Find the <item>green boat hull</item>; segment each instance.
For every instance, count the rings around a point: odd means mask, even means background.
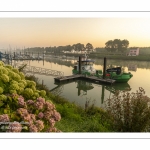
[[[114,79],[117,83],[126,83],[131,79],[133,75],[130,73],[123,73],[118,75],[115,73],[109,73],[111,74],[106,74],[106,78]],[[88,72],[82,71],[81,74],[89,76],[90,76],[92,75]],[[103,74],[101,74],[97,73],[99,74],[94,74],[94,76],[101,78],[103,77]],[[79,74],[79,71],[73,69],[72,72],[74,74]]]

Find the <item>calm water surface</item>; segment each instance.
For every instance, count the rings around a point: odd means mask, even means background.
[[[121,66],[123,67],[125,71],[130,71],[133,75],[133,77],[127,82],[129,83],[116,83],[112,85],[106,84],[99,84],[80,80],[76,80],[71,82],[67,82],[63,84],[58,84],[54,83],[54,77],[50,76],[35,74],[35,76],[39,78],[39,82],[43,83],[42,82],[43,79],[45,85],[54,93],[56,93],[68,99],[68,101],[73,102],[85,108],[85,104],[87,101],[91,104],[93,104],[98,107],[104,107],[104,101],[113,95],[114,91],[117,90],[123,90],[126,88],[131,88],[130,92],[135,92],[137,91],[139,87],[143,87],[146,91],[146,95],[150,97],[150,62],[144,61],[131,61],[111,60],[107,60],[107,68],[111,65],[116,66]],[[74,64],[77,60],[79,58],[71,58],[66,59],[50,57],[45,59],[45,61],[27,61],[26,63],[31,66],[33,66],[45,68],[54,70],[63,71],[65,76],[67,75],[71,75]],[[95,59],[95,62],[94,67],[97,69],[103,69],[103,59]]]

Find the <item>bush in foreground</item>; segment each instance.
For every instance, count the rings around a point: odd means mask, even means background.
[[[108,99],[106,103],[106,108],[108,112],[112,119],[113,123],[113,130],[119,132],[144,132],[149,131],[150,123],[150,109],[149,105],[150,101],[150,98],[145,95],[145,93],[144,89],[140,87],[139,90],[134,93],[130,93],[127,91],[118,91],[114,94],[112,98]]]
[[[60,121],[61,117],[59,113],[56,109],[54,104],[49,100],[45,100],[46,92],[45,90],[37,90],[36,87],[36,82],[29,80],[25,79],[25,78],[24,74],[17,69],[9,65],[5,65],[4,63],[0,61],[0,132],[61,132],[55,128],[55,122]]]

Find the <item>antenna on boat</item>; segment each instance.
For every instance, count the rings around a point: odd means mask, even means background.
[[[88,54],[87,56],[87,51],[85,51],[85,60],[87,60]]]

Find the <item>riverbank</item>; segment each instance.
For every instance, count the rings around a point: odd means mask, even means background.
[[[107,104],[107,111],[104,110],[100,108],[95,107],[94,104],[85,106],[85,109],[81,108],[81,107],[69,102],[65,98],[61,97],[58,95],[54,95],[50,92],[46,86],[37,83],[37,89],[46,91],[46,99],[52,101],[55,106],[56,110],[60,113],[62,119],[55,123],[55,127],[63,132],[118,132],[149,132],[150,126],[150,109],[149,104],[150,98],[145,95],[145,91],[141,86],[139,89],[136,93],[131,93],[127,91],[117,91],[111,99],[108,99]],[[31,76],[30,79],[34,81],[34,76]]]
[[[42,90],[42,89],[45,90],[47,94],[46,99],[51,100],[55,106],[57,111],[61,114],[61,120],[55,124],[55,127],[63,132],[113,132],[112,127],[112,123],[110,117],[107,112],[99,108],[97,108],[93,105],[88,106],[84,109],[81,107],[73,103],[71,103],[66,99],[58,95],[53,95],[45,85],[43,85],[39,84],[34,76],[30,76],[26,78],[35,81],[37,86],[37,89]]]
[[[146,55],[132,56],[127,56],[122,54],[121,56],[121,54],[117,54],[116,52],[116,54],[104,53],[91,53],[87,55],[90,57],[88,58],[91,58],[100,59],[105,57],[109,59],[114,59],[123,60],[127,60],[142,61],[150,61],[150,55]],[[84,54],[69,53],[64,53],[66,54],[62,53],[58,53],[54,54],[55,53],[51,53],[49,54],[45,54],[47,55],[51,55],[60,56],[65,55],[67,59],[67,57],[71,57],[75,56],[73,57],[78,57]]]

